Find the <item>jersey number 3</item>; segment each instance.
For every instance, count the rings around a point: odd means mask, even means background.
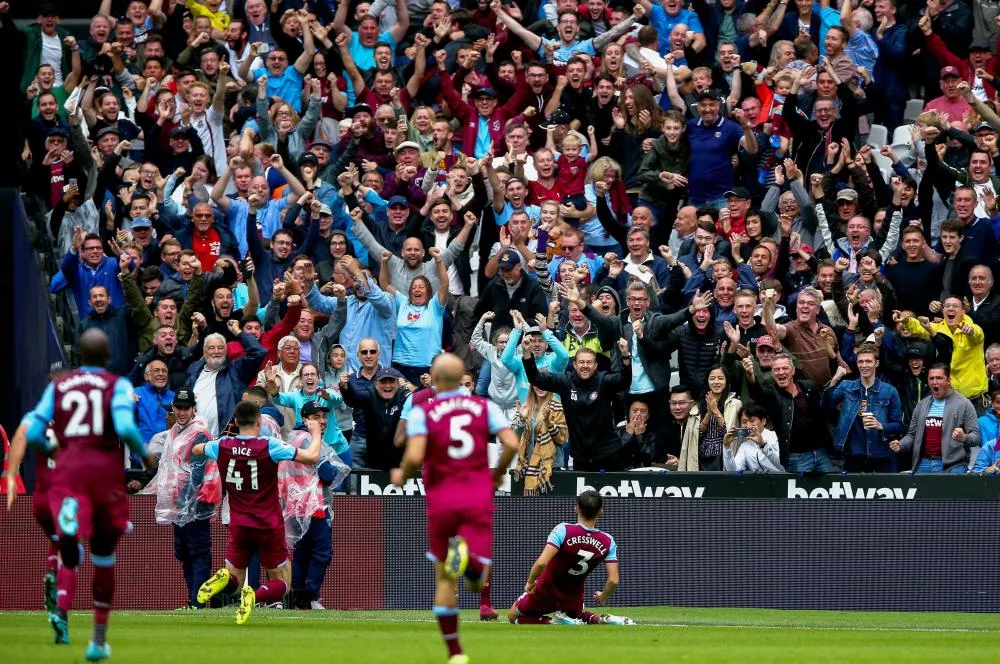
[[[226,483],[233,484],[238,492],[243,490],[244,478],[242,474],[236,470],[237,460],[232,458],[228,465],[225,479]],[[255,491],[258,489],[258,473],[256,460],[251,459],[244,462],[250,467],[250,490]]]
[[[80,391],[70,391],[65,393],[60,402],[60,408],[64,411],[72,411],[64,432],[67,437],[79,437],[91,435],[99,436],[103,434],[103,425],[102,390],[94,389],[85,393]]]
[[[589,569],[589,562],[595,555],[593,552],[584,550],[578,550],[577,553],[580,559],[575,566],[569,569],[568,572],[571,575],[584,575],[588,573]]]
[[[472,416],[467,414],[452,417],[450,421],[450,435],[452,439],[452,443],[448,448],[447,452],[449,457],[457,460],[466,458],[471,455],[474,449],[474,439],[471,433],[466,429],[472,422]]]

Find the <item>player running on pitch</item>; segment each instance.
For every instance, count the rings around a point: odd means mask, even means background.
[[[32,498],[33,516],[49,540],[46,571],[44,578],[44,594],[46,610],[51,613],[57,608],[56,576],[58,565],[59,544],[51,509],[49,503],[48,489],[51,482],[51,475],[55,467],[55,458],[38,451],[36,455],[35,482]],[[6,475],[7,509],[11,510],[17,495],[16,485],[20,466],[27,448],[27,432],[33,418],[30,412],[25,415],[14,434],[10,445],[9,468]],[[47,426],[46,437],[54,437],[54,432]]]
[[[319,461],[322,442],[322,428],[317,420],[307,420],[307,428],[313,439],[308,447],[298,449],[276,438],[260,436],[261,422],[260,408],[254,402],[242,401],[236,407],[236,419],[240,436],[228,437],[192,446],[192,454],[206,456],[217,461],[225,489],[229,494],[231,520],[229,525],[226,564],[200,587],[196,601],[206,606],[213,596],[223,590],[233,592],[240,588],[240,599],[236,614],[236,624],[244,624],[249,618],[256,600],[266,604],[281,601],[290,585],[291,577],[288,561],[284,520],[279,500],[277,475],[279,461],[292,461],[312,465]],[[268,580],[255,591],[249,586],[242,587],[249,561],[254,550],[259,551],[261,563],[267,570]]]
[[[618,616],[598,615],[584,610],[584,588],[586,577],[604,561],[608,576],[604,589],[593,596],[599,607],[607,603],[619,585],[617,547],[613,536],[596,528],[596,523],[602,512],[602,498],[595,490],[584,492],[578,496],[576,510],[578,520],[577,524],[561,523],[550,532],[545,548],[532,567],[525,585],[525,592],[508,611],[508,621],[518,624],[636,624],[631,619]]]
[[[58,464],[51,476],[49,491],[51,512],[55,515],[61,560],[57,574],[57,608],[48,615],[58,644],[69,643],[67,614],[72,605],[76,584],[76,570],[82,556],[81,540],[89,540],[94,572],[92,590],[94,613],[93,637],[84,655],[88,661],[110,658],[111,650],[105,639],[114,588],[115,547],[127,527],[129,507],[122,465],[121,439],[132,451],[146,457],[146,450],[133,415],[134,401],[131,382],[106,371],[110,350],[107,337],[100,330],[90,329],[80,339],[81,368],[58,375],[47,388],[32,413],[27,435],[29,444],[52,452],[53,442],[45,434],[50,421],[58,443]]]
[[[498,406],[484,398],[466,395],[459,389],[464,368],[461,359],[452,354],[440,354],[433,361],[430,378],[435,391],[434,400],[414,404],[407,423],[407,445],[401,467],[390,471],[393,483],[401,487],[423,464],[423,477],[426,494],[427,526],[430,556],[435,562],[436,588],[434,612],[449,653],[449,664],[467,664],[470,660],[462,651],[458,636],[457,581],[464,574],[471,589],[477,591],[487,577],[491,563],[493,494],[518,448],[518,441]],[[501,440],[503,450],[498,467],[491,471],[488,462],[488,443],[494,434]]]

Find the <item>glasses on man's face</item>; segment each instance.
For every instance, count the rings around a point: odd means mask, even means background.
[[[139,172],[143,175],[157,176],[159,173],[159,171],[155,169],[143,169]]]
[[[170,260],[176,258],[180,256],[180,252],[167,252],[162,254],[162,258],[165,259]]]
[[[277,246],[290,246],[294,243],[288,240],[274,240],[272,243]]]
[[[379,352],[377,350],[369,349],[361,349],[363,350],[359,350],[359,355],[375,355]]]
[[[678,406],[681,407],[687,405],[691,400],[672,400],[668,402],[670,407]]]
[[[562,246],[562,250],[565,251],[572,251],[576,249],[580,246],[579,244],[573,245],[567,245],[563,244]]]
[[[626,302],[633,303],[644,303],[648,302],[648,297],[628,297]]]

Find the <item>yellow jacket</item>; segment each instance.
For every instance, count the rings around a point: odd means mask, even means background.
[[[931,327],[939,334],[944,334],[953,340],[953,350],[951,364],[952,387],[966,398],[972,398],[987,392],[988,384],[984,358],[984,331],[966,314],[953,332],[944,321],[932,323]],[[904,326],[913,336],[923,339],[929,339],[929,334],[915,318],[909,317],[904,322]],[[965,325],[972,327],[972,333],[967,335],[960,329]]]
[[[185,0],[185,6],[192,14],[196,18],[203,16],[209,18],[213,29],[223,31],[227,29],[230,23],[231,19],[230,15],[224,11],[213,12],[206,6],[194,0]]]

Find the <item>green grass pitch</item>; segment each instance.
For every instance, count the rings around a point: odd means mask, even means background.
[[[479,623],[477,612],[463,612],[460,634],[472,664],[596,663],[723,662],[835,663],[856,662],[996,662],[1000,624],[994,615],[943,613],[883,613],[646,607],[633,609],[615,608],[611,612],[632,617],[640,624],[634,627],[601,626],[515,626],[505,623]],[[305,612],[257,609],[247,625],[235,626],[231,609],[194,612],[113,612],[108,633],[114,661],[147,664],[255,662],[336,662],[340,664],[443,664],[448,657],[429,611]],[[90,613],[74,612],[70,620],[72,645],[55,647],[43,613],[0,613],[0,663],[81,663],[91,627]]]

